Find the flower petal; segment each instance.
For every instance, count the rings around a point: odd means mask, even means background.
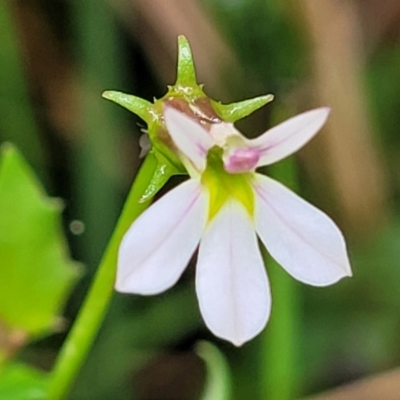
[[[344,239],[339,229],[327,215],[299,197],[280,183],[260,174],[256,174],[254,186],[256,197],[255,217],[257,232],[271,255],[287,272],[299,281],[316,286],[324,286],[332,284],[344,277],[352,275],[350,264],[348,258]]]
[[[331,108],[324,107],[303,113],[284,122],[269,130],[259,137],[248,141],[250,147],[258,150],[260,154],[260,159],[256,167],[272,164],[294,153],[309,141],[320,129],[326,121]]]
[[[196,288],[201,312],[208,328],[217,336],[230,341],[238,347],[255,336],[264,328],[270,315],[271,299],[268,281],[253,225],[250,217],[246,210],[237,202],[233,200],[228,200],[206,229],[200,245],[196,276]]]
[[[116,289],[121,292],[149,295],[161,292],[175,284],[185,268],[198,244],[205,225],[207,214],[207,195],[201,188],[199,183],[193,179],[185,182],[164,196],[141,215],[132,225],[124,236],[119,249]]]
[[[198,172],[202,172],[205,168],[206,164],[206,158],[208,150],[214,145],[214,141],[211,136],[200,124],[195,122],[184,114],[170,107],[166,107],[164,113],[165,124],[171,137],[178,148],[188,160],[189,159]]]

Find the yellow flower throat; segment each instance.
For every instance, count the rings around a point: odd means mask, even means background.
[[[207,166],[201,177],[201,182],[207,189],[210,195],[209,212],[208,218],[210,222],[229,198],[233,198],[242,204],[252,217],[254,213],[254,193],[251,185],[252,173],[249,172],[245,173],[232,174],[225,171],[222,159],[222,149],[218,147],[214,147],[209,152],[207,158]]]

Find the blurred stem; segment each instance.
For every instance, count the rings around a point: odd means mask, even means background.
[[[278,400],[291,400],[296,397],[296,392],[298,379],[296,366],[297,356],[296,350],[297,346],[296,340],[298,328],[298,301],[294,279],[289,276],[269,255],[265,254],[266,262],[273,292],[273,302],[271,319],[262,337],[261,364],[261,399]],[[296,189],[296,177],[294,161],[291,157],[269,168],[269,175],[274,177],[292,189]]]
[[[97,333],[107,310],[112,297],[118,248],[124,234],[130,225],[140,214],[148,206],[149,202],[139,203],[141,197],[150,181],[156,166],[156,161],[153,155],[149,154],[146,158],[135,180],[109,243],[107,247],[88,295],[73,327],[62,348],[52,374],[49,390],[49,400],[58,400],[65,397],[86,356]]]
[[[125,72],[121,66],[123,57],[117,23],[108,2],[104,0],[73,0],[71,10],[73,14],[76,55],[79,62],[79,76],[80,90],[78,94],[79,111],[77,117],[80,122],[80,140],[73,154],[74,180],[76,191],[76,199],[77,213],[85,224],[85,234],[80,240],[82,248],[82,259],[88,267],[88,280],[90,279],[101,256],[99,250],[104,248],[117,218],[120,205],[118,191],[122,174],[121,167],[121,146],[125,124],[124,118],[126,114],[109,102],[99,100],[101,94],[106,88],[120,87]]]
[[[232,388],[231,375],[229,365],[222,352],[215,346],[208,342],[202,341],[196,345],[196,353],[204,360],[207,370],[207,374],[205,388],[200,400],[228,400],[232,399],[231,386]]]
[[[1,112],[0,125],[0,135],[1,141],[11,141],[19,148],[40,175],[42,179],[46,178],[45,173],[45,167],[44,150],[42,145],[38,127],[29,97],[26,79],[22,65],[19,38],[12,20],[12,10],[13,2],[6,0],[0,0],[0,36],[1,40],[0,51],[0,108]]]
[[[4,366],[8,360],[8,356],[7,352],[1,349],[0,352],[0,374]]]

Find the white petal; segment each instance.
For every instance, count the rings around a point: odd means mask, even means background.
[[[239,346],[254,337],[265,327],[270,314],[271,300],[268,281],[258,244],[253,224],[246,210],[238,203],[234,201],[228,201],[210,223],[204,234],[200,245],[196,276],[196,288],[201,312],[207,326],[216,336],[231,341],[234,345]]]
[[[265,176],[256,173],[254,186],[256,194],[256,204],[255,215],[257,232],[271,255],[286,271],[299,281],[316,286],[324,286],[332,284],[346,276],[351,276],[351,268],[348,258],[344,239],[339,229],[328,216],[298,196],[281,184]]]
[[[330,111],[331,110],[325,107],[303,113],[284,122],[269,130],[259,137],[253,140],[249,140],[249,146],[258,150],[260,154],[260,159],[258,163],[258,167],[271,164],[280,160],[294,153],[308,142],[320,129],[326,121]]]
[[[207,152],[214,145],[214,141],[209,133],[197,123],[182,113],[170,107],[165,109],[164,114],[165,123],[171,137],[178,148],[191,162],[193,164],[197,171],[201,172],[205,169]]]
[[[207,214],[207,195],[202,190],[198,182],[193,179],[185,182],[164,196],[141,215],[132,225],[124,236],[119,249],[116,289],[121,292],[149,295],[164,291],[176,283],[185,268],[198,244],[205,225]]]

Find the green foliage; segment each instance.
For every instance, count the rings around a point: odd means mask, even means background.
[[[47,198],[29,167],[17,151],[10,145],[3,145],[0,169],[0,255],[1,259],[0,270],[0,321],[6,331],[20,331],[33,336],[41,335],[54,328],[59,311],[69,293],[71,286],[77,277],[77,267],[69,258],[60,223],[61,202]]]
[[[47,376],[42,372],[23,364],[15,363],[16,364],[11,364],[2,370],[0,382],[0,398],[10,400],[46,400],[46,392]]]

